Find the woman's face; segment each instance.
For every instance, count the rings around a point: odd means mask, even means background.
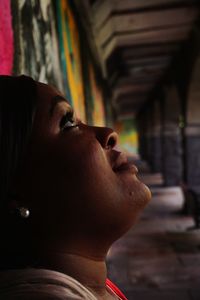
[[[147,187],[137,179],[136,174],[137,170],[135,166],[128,164],[126,156],[116,148],[118,138],[116,133],[109,128],[88,126],[84,124],[74,116],[71,107],[58,91],[48,85],[37,83],[38,104],[33,126],[32,136],[20,177],[23,186],[21,190],[22,198],[27,200],[25,204],[30,210],[30,221],[39,235],[59,241],[63,240],[63,236],[71,244],[78,240],[92,240],[95,245],[95,239],[100,243],[113,241],[127,231],[134,222],[138,214],[150,199],[150,193]]]

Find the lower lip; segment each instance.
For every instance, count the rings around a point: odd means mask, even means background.
[[[128,171],[134,174],[137,174],[138,170],[136,166],[132,164],[128,163],[125,163],[123,164],[114,171],[117,172],[123,172]]]

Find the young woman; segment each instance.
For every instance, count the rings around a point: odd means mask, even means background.
[[[95,127],[84,124],[76,117],[72,108],[64,97],[54,88],[25,76],[14,77],[0,76],[0,161],[1,165],[0,174],[0,228],[1,234],[0,257],[0,299],[36,299],[126,299],[123,295],[107,278],[107,274],[105,260],[107,252],[114,241],[121,237],[134,223],[138,215],[150,199],[150,193],[147,187],[136,178],[137,168],[132,164],[128,163],[126,155],[117,149],[118,136],[113,130],[103,127]]]

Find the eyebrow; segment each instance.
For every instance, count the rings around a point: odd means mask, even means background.
[[[57,95],[55,96],[51,99],[51,104],[49,112],[50,112],[50,116],[52,116],[55,108],[58,103],[61,102],[67,102],[67,101],[63,96]]]

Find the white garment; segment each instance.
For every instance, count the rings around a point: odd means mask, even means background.
[[[12,270],[0,271],[0,300],[81,300],[85,299],[90,300],[97,300],[97,298],[85,287],[80,283],[71,277],[59,272],[49,270],[41,269],[21,269],[19,270]]]

